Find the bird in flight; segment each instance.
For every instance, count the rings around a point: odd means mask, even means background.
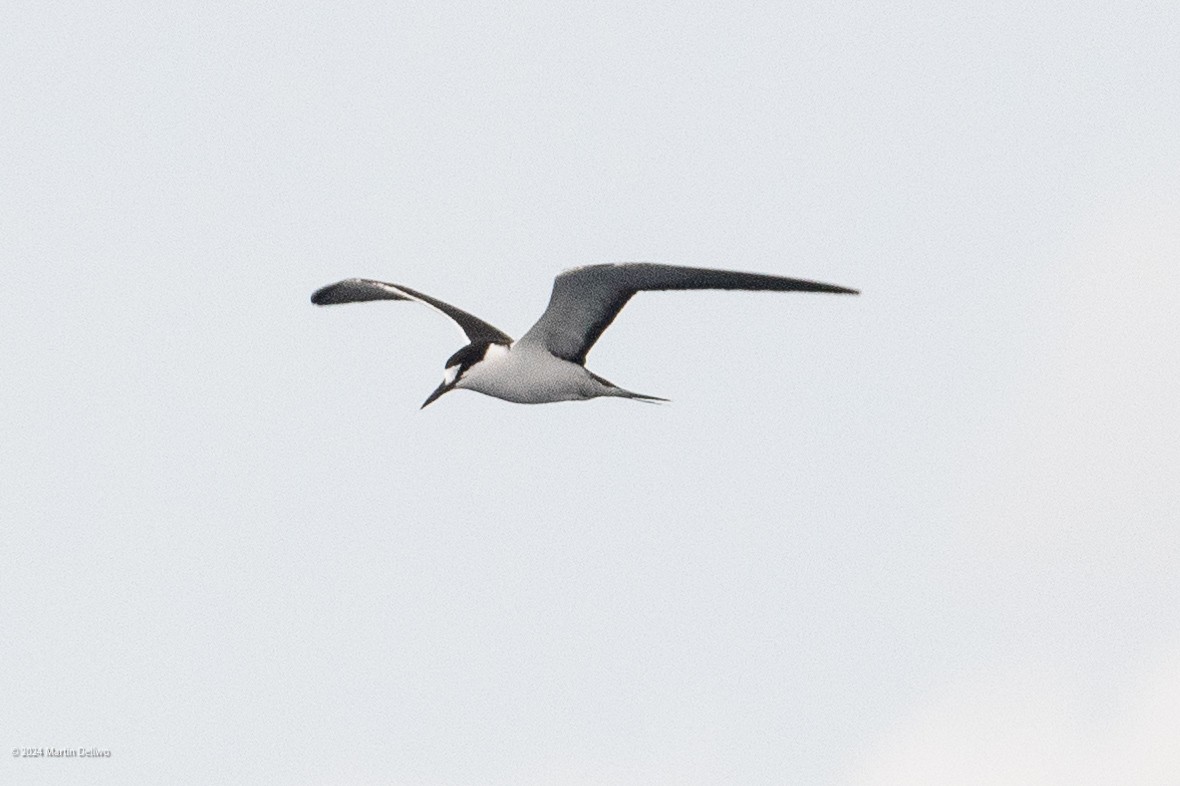
[[[718,289],[733,290],[792,291],[859,294],[857,290],[816,282],[770,275],[647,263],[595,264],[565,271],[556,277],[548,306],[537,322],[518,340],[459,308],[404,286],[359,278],[346,279],[317,290],[310,298],[316,306],[375,300],[407,300],[426,304],[456,322],[470,342],[447,359],[443,383],[422,403],[422,409],[453,389],[467,389],[512,402],[529,404],[588,399],[606,396],[648,401],[667,401],[661,398],[625,390],[584,368],[588,352],[634,294],[641,291]]]

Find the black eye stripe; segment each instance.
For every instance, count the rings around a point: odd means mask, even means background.
[[[445,368],[450,368],[456,365],[460,367],[457,376],[461,376],[468,369],[483,359],[490,345],[500,342],[481,341],[469,344],[455,352],[446,362]]]

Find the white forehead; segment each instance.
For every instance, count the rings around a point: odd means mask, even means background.
[[[502,344],[492,343],[486,347],[483,360],[485,361],[498,359],[506,356],[509,352],[509,347]]]
[[[444,384],[448,385],[453,383],[457,377],[460,369],[459,363],[446,368],[444,375]]]

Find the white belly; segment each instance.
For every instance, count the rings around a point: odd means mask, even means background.
[[[545,351],[526,347],[514,347],[508,349],[495,351],[469,370],[457,384],[455,388],[472,390],[516,403],[544,403],[573,400],[580,400],[611,394],[611,389],[599,382],[582,366],[557,358]]]

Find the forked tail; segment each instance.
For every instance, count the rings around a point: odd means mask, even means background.
[[[607,388],[606,396],[620,397],[640,401],[647,403],[654,403],[669,402],[670,400],[665,398],[642,394],[626,390],[603,378],[587,370],[588,373],[598,382]]]
[[[666,403],[670,401],[669,399],[643,394],[636,393],[619,388],[619,396],[630,399],[647,403],[655,404]]]

